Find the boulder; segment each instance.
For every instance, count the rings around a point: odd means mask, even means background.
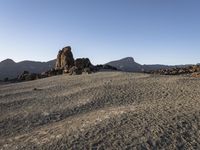
[[[59,75],[63,74],[63,69],[56,69],[52,68],[52,69],[45,72],[41,73],[41,78],[49,77],[52,76]]]
[[[32,73],[25,76],[25,81],[29,81],[38,79],[38,77],[39,79],[38,74],[34,73]]]
[[[64,69],[62,70],[66,69],[69,69],[74,66],[74,60],[73,55],[71,51],[71,47],[69,46],[66,47],[59,51],[58,55],[57,56],[56,64],[55,69],[57,70]]]
[[[29,72],[27,71],[23,71],[23,73],[22,74],[18,76],[18,80],[23,81],[24,81],[29,74]]]
[[[26,81],[35,80],[39,78],[39,75],[35,73],[29,73],[28,71],[24,71],[18,78],[18,81]]]
[[[73,66],[73,67],[69,69],[69,75],[81,75],[82,74],[82,70],[79,69],[75,66]]]
[[[107,65],[96,65],[93,70],[96,71],[117,71],[118,69],[117,68],[106,64]]]
[[[192,65],[190,66],[182,67],[178,67],[166,69],[161,69],[154,71],[153,71],[150,73],[165,75],[176,75],[189,74],[193,74],[193,73],[195,74],[191,76],[196,76],[195,72],[196,74],[196,72],[200,72],[200,66],[198,65]]]
[[[89,68],[84,68],[83,73],[87,74],[91,74],[93,72],[92,68],[91,68],[87,67]]]
[[[79,58],[75,60],[75,63],[74,63],[77,68],[81,70],[84,70],[84,68],[90,68],[92,65],[89,59],[87,58]]]
[[[191,76],[196,78],[200,78],[200,72],[195,72],[197,73],[192,73],[192,75]]]

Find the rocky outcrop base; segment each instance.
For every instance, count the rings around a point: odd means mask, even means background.
[[[184,75],[189,75],[193,77],[200,77],[200,65],[191,65],[193,66],[183,67],[184,68],[179,67],[167,69],[162,69],[154,71],[148,72],[152,74],[168,75],[182,75],[186,74]]]

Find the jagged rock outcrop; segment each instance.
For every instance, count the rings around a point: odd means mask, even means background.
[[[52,68],[52,69],[44,72],[40,74],[40,77],[43,78],[52,76],[59,75],[63,74],[63,69],[56,69]]]
[[[77,75],[81,74],[85,72],[86,73],[91,73],[92,71],[93,66],[88,58],[79,58],[75,60],[74,60],[72,51],[70,46],[68,46],[59,51],[59,52],[57,56],[56,64],[55,69],[52,73],[50,72],[47,73],[50,74],[58,74],[54,72],[59,71],[58,75],[59,73],[60,75],[60,70],[62,70],[64,74],[65,73],[72,75]]]
[[[72,66],[74,67],[70,68],[69,73],[69,75],[81,75],[82,74],[82,70],[78,69],[76,66]]]
[[[87,58],[79,58],[75,60],[74,65],[73,67],[69,69],[69,71],[66,70],[63,72],[68,73],[71,75],[79,75],[83,73],[87,73],[89,74],[93,72],[94,71],[93,68],[94,68],[89,59]]]
[[[53,68],[41,73],[31,73],[28,71],[24,71],[17,77],[19,78],[14,78],[10,80],[8,78],[8,81],[13,82],[17,82],[34,80],[44,78],[53,76],[58,75],[62,75],[60,74],[66,73],[70,75],[79,75],[84,73],[88,74],[99,71],[110,70],[117,70],[117,68],[107,65],[101,65],[93,66],[89,59],[90,58],[79,58],[75,60],[74,60],[72,51],[70,46],[66,46],[68,47],[65,47],[61,50],[59,52],[57,56],[57,58],[55,68]],[[7,60],[11,63],[16,63],[9,60]]]
[[[160,69],[155,71],[149,72],[154,74],[169,75],[177,75],[186,74],[190,75],[194,77],[199,77],[200,67],[200,65],[190,65],[192,66],[182,67],[178,67],[167,69]]]
[[[18,77],[18,81],[28,81],[35,80],[39,78],[39,74],[34,73],[30,73],[27,71],[25,71]]]
[[[89,59],[87,58],[79,58],[75,60],[75,65],[78,69],[83,70],[84,68],[88,68],[92,67],[92,65]]]
[[[66,46],[68,47],[65,47],[61,50],[59,52],[57,56],[56,65],[55,69],[57,70],[58,69],[66,69],[68,70],[74,66],[74,60],[73,55],[71,51],[71,47],[70,46]]]
[[[115,67],[111,66],[107,64],[103,65],[97,65],[94,67],[95,71],[120,71]]]
[[[18,80],[22,81],[26,79],[25,78],[29,75],[29,72],[28,71],[24,71],[21,75],[18,76]]]

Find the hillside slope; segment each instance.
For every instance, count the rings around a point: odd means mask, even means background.
[[[73,76],[62,75],[33,81],[14,84],[2,85],[0,87],[0,149],[7,150],[18,149],[22,150],[33,149],[87,149],[91,148],[98,149],[188,149],[199,149],[200,133],[200,109],[200,80],[195,78],[176,76],[156,76],[144,74],[139,74],[116,72],[102,72],[89,75]]]
[[[10,59],[3,60],[5,61],[0,62],[0,80],[2,80],[7,77],[11,79],[14,78],[15,78],[19,75],[24,71],[28,71],[32,73],[40,73],[48,70],[55,67],[55,60],[50,61],[46,62],[27,61],[24,61],[17,63]]]

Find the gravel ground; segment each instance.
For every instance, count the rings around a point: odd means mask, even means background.
[[[64,75],[33,81],[14,84],[0,85],[0,149],[4,150],[20,149],[18,150],[41,149],[47,150],[54,149],[64,150],[73,149],[75,150],[80,149],[149,149],[200,149],[200,79],[190,77],[176,76],[165,76],[142,74],[115,72],[101,72],[89,75],[72,76]]]

